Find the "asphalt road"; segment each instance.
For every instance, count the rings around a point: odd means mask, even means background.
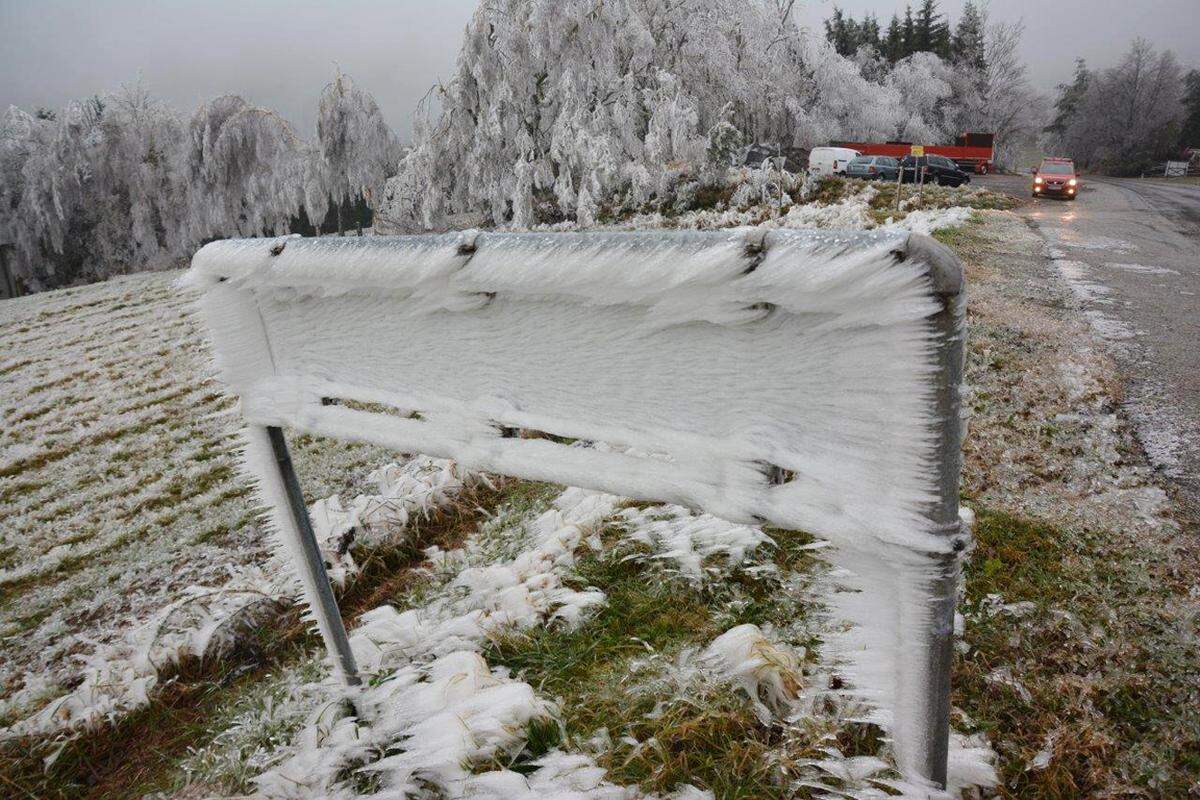
[[[1082,303],[1090,322],[1117,362],[1125,389],[1124,406],[1153,465],[1173,483],[1182,508],[1194,522],[1200,523],[1200,184],[1168,183],[1158,179],[1117,179],[1086,177],[1080,197],[1074,201],[1030,197],[1030,176],[986,176],[977,183],[1030,200],[1021,212],[1046,239],[1051,268],[1058,269]]]

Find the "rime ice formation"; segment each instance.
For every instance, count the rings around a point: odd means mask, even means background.
[[[383,196],[385,180],[393,174],[402,154],[398,140],[387,124],[374,98],[354,84],[351,78],[338,69],[333,81],[323,89],[319,102],[315,152],[310,164],[305,189],[305,208],[311,220],[324,219],[331,199],[338,204],[352,202],[361,196],[376,201]]]
[[[71,691],[52,700],[32,716],[0,731],[0,737],[39,733],[44,734],[94,728],[148,702],[162,674],[188,658],[212,658],[225,652],[244,628],[273,620],[284,605],[300,597],[301,585],[288,549],[288,542],[280,537],[276,544],[276,555],[265,565],[231,565],[228,580],[221,586],[188,586],[177,599],[132,627],[120,643],[98,647],[81,658],[80,681]],[[317,501],[310,511],[319,546],[330,567],[331,578],[342,586],[358,571],[346,546],[350,534],[369,544],[404,535],[410,520],[449,504],[462,489],[478,480],[452,462],[420,456],[404,462],[385,465],[369,475],[378,493],[358,496],[345,509],[337,495]]]
[[[939,245],[907,233],[739,229],[716,232],[545,234],[476,233],[338,241],[286,239],[215,242],[197,253],[188,280],[198,289],[223,379],[238,397],[251,430],[248,454],[285,541],[294,541],[281,484],[270,464],[263,426],[278,425],[453,459],[467,467],[701,509],[734,523],[804,529],[833,543],[827,557],[846,572],[832,603],[850,627],[834,638],[847,674],[880,723],[895,732],[902,768],[915,770],[915,743],[927,722],[921,695],[939,562],[950,562],[964,540],[929,514],[938,495],[938,420],[934,412],[939,337],[931,319],[943,306],[936,292],[958,292],[962,269]],[[404,648],[479,640],[493,624],[514,625],[543,616],[548,606],[585,607],[601,598],[559,597],[551,584],[547,606],[523,582],[524,567],[512,565],[462,576],[464,591],[490,598],[445,619],[381,610],[367,624]],[[565,446],[555,436],[600,443],[595,447]],[[537,430],[550,437],[512,438],[512,429]],[[379,658],[356,639],[364,663]],[[383,404],[391,413],[366,410],[361,403]]]
[[[735,525],[707,514],[697,515],[678,505],[645,509],[628,509],[620,513],[618,518],[627,531],[626,538],[649,547],[654,551],[654,558],[674,561],[682,574],[695,581],[704,579],[704,559],[720,555],[731,565],[741,564],[747,554],[772,543],[770,538],[757,528],[743,525]]]
[[[927,262],[897,259],[909,240],[905,234],[771,231],[760,244],[751,230],[704,233],[535,235],[469,234],[356,241],[303,240],[229,241],[211,244],[197,254],[189,280],[204,290],[203,306],[226,383],[241,397],[243,414],[254,425],[289,424],[314,433],[372,441],[406,451],[456,458],[466,466],[703,508],[733,522],[770,522],[847,542],[869,539],[946,552],[951,545],[923,519],[930,494],[933,439],[928,407],[936,344],[929,317],[941,307],[931,293]],[[503,436],[505,428],[525,428],[668,455],[668,460]],[[322,402],[323,397],[382,403],[417,415],[379,414]],[[765,475],[774,467],[789,479],[773,484]]]
[[[847,58],[822,37],[797,22],[791,3],[714,0],[613,0],[597,6],[588,0],[502,0],[480,5],[467,26],[455,71],[416,109],[413,145],[389,183],[380,215],[398,227],[440,227],[453,214],[472,212],[495,224],[526,228],[534,223],[536,207],[551,201],[557,213],[590,228],[602,209],[636,211],[652,204],[665,210],[711,182],[712,172],[730,166],[731,140],[812,147],[834,140],[935,142],[964,131],[996,131],[1002,148],[1009,148],[1030,130],[1027,109],[1034,94],[1017,54],[1020,32],[1002,24],[980,29],[978,62],[947,63],[927,51],[890,63],[868,45]]]
[[[715,639],[703,653],[703,657],[728,679],[736,684],[750,699],[761,721],[768,722],[776,712],[785,712],[797,698],[802,676],[796,655],[772,643],[756,625],[744,624],[730,629]]]

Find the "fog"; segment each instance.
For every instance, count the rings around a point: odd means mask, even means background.
[[[338,66],[375,94],[388,119],[404,139],[409,136],[411,109],[436,81],[451,74],[463,28],[476,4],[473,0],[350,0],[338,3],[213,1],[193,2],[0,0],[0,106],[51,107],[140,80],[149,90],[185,111],[216,95],[233,92],[278,110],[304,133],[314,125],[316,96]],[[1200,0],[1147,0],[1137,3],[1115,0],[993,0],[992,17],[1026,22],[1024,49],[1034,83],[1046,92],[1069,77],[1075,57],[1084,56],[1093,67],[1114,63],[1134,36],[1143,36],[1159,46],[1172,48],[1187,65],[1200,66]],[[858,17],[865,11],[875,12],[883,26],[903,3],[866,0],[838,0],[837,5]],[[824,0],[801,1],[798,6],[800,22],[818,29],[835,4]],[[955,19],[963,0],[942,0],[941,7]]]

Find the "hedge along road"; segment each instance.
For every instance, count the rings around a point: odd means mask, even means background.
[[[1075,202],[1041,197],[1023,207],[1022,212],[1046,240],[1051,264],[1067,280],[1092,324],[1118,364],[1124,385],[1124,406],[1153,465],[1174,484],[1183,510],[1194,523],[1200,524],[1200,184],[1183,180],[1099,178],[1085,175],[1083,191]],[[1030,176],[989,176],[979,181],[990,188],[1026,198],[1030,196]]]

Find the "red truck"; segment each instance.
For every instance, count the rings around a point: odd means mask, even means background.
[[[979,174],[986,174],[992,170],[994,154],[994,134],[986,133],[965,133],[957,137],[955,145],[925,145],[925,154],[944,156],[952,160],[964,171]],[[857,150],[863,155],[875,155],[902,158],[910,154],[913,143],[893,141],[884,143],[844,142],[834,142],[833,146],[845,147]]]

